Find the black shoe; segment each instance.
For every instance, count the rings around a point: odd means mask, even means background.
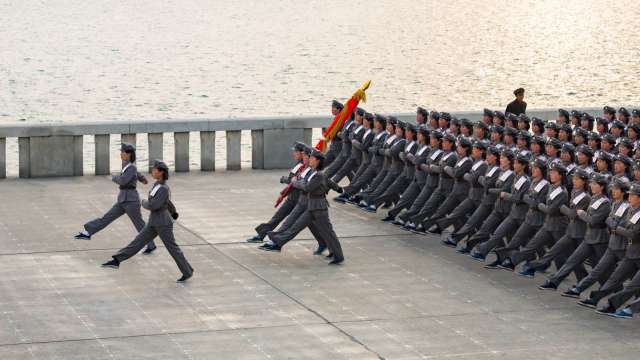
[[[266,243],[261,246],[258,249],[266,251],[279,252],[281,251],[281,247],[275,244],[270,244]]]
[[[455,248],[457,247],[457,243],[455,243],[451,237],[447,237],[445,240],[441,240],[441,244],[448,247]]]
[[[337,265],[341,264],[344,260],[343,257],[342,259],[334,259],[329,262],[328,265]]]
[[[333,258],[333,254],[331,253],[330,253],[324,257],[328,259]]]
[[[580,293],[575,286],[569,289],[561,294],[561,296],[566,297],[575,298],[579,299],[580,297]]]
[[[420,225],[416,226],[418,227],[413,228],[409,228],[409,231],[416,234],[425,235],[426,233],[425,229]]]
[[[437,224],[432,226],[427,230],[428,233],[433,234],[439,235],[442,234],[443,231]]]
[[[158,247],[151,247],[147,246],[145,250],[143,252],[144,255],[149,255],[153,253],[157,248]]]
[[[343,204],[347,201],[347,199],[346,195],[342,194],[332,199],[336,202],[340,203],[344,203]]]
[[[590,308],[594,308],[594,310],[597,306],[598,302],[593,299],[589,298],[590,299],[585,299],[577,302],[578,305]]]
[[[464,255],[469,254],[470,254],[471,250],[470,248],[469,248],[465,245],[462,246],[456,249],[456,252]]]
[[[349,197],[347,200],[348,203],[356,205],[360,202],[360,198],[359,198],[356,196],[351,196],[353,197]]]
[[[256,235],[247,239],[246,240],[247,242],[252,243],[258,243],[263,242],[263,237],[259,236],[260,235]]]
[[[370,205],[361,209],[365,210],[364,211],[372,213],[376,213],[377,211],[377,207],[374,205]]]
[[[78,240],[90,240],[91,238],[91,236],[90,235],[86,235],[82,233],[79,233],[73,237]]]
[[[189,274],[191,275],[186,276],[188,275],[181,275],[183,276],[176,281],[178,283],[183,283],[185,282],[193,276],[193,274]]]
[[[535,275],[535,271],[533,268],[527,267],[520,272],[519,271],[519,275],[528,278],[533,279]]]
[[[615,308],[610,304],[608,303],[606,307],[597,309],[596,312],[597,313],[599,314],[613,316],[616,312],[616,308]]]
[[[120,262],[114,258],[111,258],[113,259],[103,264],[100,266],[107,268],[112,268],[117,269],[119,268],[119,264]]]
[[[515,266],[509,258],[507,258],[499,265],[497,266],[501,269],[507,270],[510,271],[514,271],[515,267]]]
[[[405,224],[405,222],[401,220],[395,220],[390,223],[393,225],[397,225],[395,226],[403,227]]]
[[[387,215],[385,218],[381,219],[382,222],[386,222],[389,223],[394,221],[395,219],[395,217],[391,215]]]
[[[546,280],[543,284],[538,286],[538,289],[543,290],[553,290],[553,291],[557,290],[557,285],[549,280]]]
[[[500,261],[498,260],[496,260],[490,263],[485,265],[484,268],[487,269],[491,269],[491,270],[495,269],[499,269]]]
[[[313,255],[319,256],[320,255],[326,250],[326,246],[318,246],[316,250],[313,253]]]

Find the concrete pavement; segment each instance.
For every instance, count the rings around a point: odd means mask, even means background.
[[[71,239],[84,222],[108,210],[117,192],[106,176],[27,180],[7,179],[0,182],[0,359],[489,359],[629,359],[638,357],[640,322],[612,319],[575,305],[575,300],[560,297],[558,292],[541,292],[534,287],[544,279],[529,280],[504,271],[486,271],[480,264],[439,245],[436,237],[409,234],[379,221],[381,215],[367,214],[347,205],[332,205],[331,218],[345,250],[346,264],[330,268],[324,259],[310,255],[316,244],[307,231],[278,254],[259,251],[256,245],[243,242],[255,225],[271,216],[278,191],[280,172],[265,171],[174,174],[169,181],[180,216],[175,235],[196,271],[193,280],[183,285],[174,283],[180,272],[162,247],[151,256],[137,255],[116,270],[99,268],[99,264],[136,235],[128,218],[122,218],[88,242]],[[571,279],[563,284],[562,290],[572,283]]]

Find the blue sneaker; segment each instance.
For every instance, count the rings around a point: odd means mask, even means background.
[[[533,279],[535,275],[535,270],[528,268],[529,269],[525,269],[520,272],[519,271],[519,275],[527,278]]]
[[[445,246],[451,247],[453,248],[457,247],[457,244],[449,237],[445,239],[440,242]]]
[[[484,262],[486,260],[486,256],[482,255],[481,253],[477,252],[474,251],[469,254],[470,257],[475,260],[480,262]]]
[[[612,315],[614,317],[618,318],[629,319],[633,318],[633,314],[630,308],[624,308],[626,309],[619,310]]]
[[[456,249],[456,253],[457,252],[461,254],[468,254],[472,251],[465,245]]]

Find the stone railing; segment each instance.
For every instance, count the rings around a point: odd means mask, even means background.
[[[122,122],[124,121],[48,124],[30,123],[0,123],[0,178],[6,177],[6,138],[18,138],[18,149],[19,177],[82,176],[84,155],[83,135],[93,135],[95,146],[95,175],[105,175],[110,173],[111,134],[121,134],[122,142],[136,144],[136,134],[147,134],[149,159],[163,159],[164,133],[174,133],[175,172],[189,172],[189,132],[200,132],[200,171],[215,171],[215,148],[216,132],[224,131],[226,143],[226,169],[239,170],[241,166],[241,130],[251,130],[251,166],[255,169],[273,169],[290,167],[291,163],[289,153],[292,142],[301,140],[310,143],[313,129],[325,127],[331,122],[330,116],[299,116],[294,117],[278,117],[223,119],[197,119],[142,121]],[[528,115],[548,119],[556,119],[558,109],[536,109],[528,111]],[[452,112],[456,117],[477,120],[481,118],[482,112]],[[415,121],[415,113],[395,114],[403,121]],[[582,108],[581,110],[600,116],[602,108]]]

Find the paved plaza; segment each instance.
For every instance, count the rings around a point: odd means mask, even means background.
[[[163,247],[150,256],[139,255],[121,265],[119,271],[99,266],[136,235],[128,218],[122,218],[89,241],[73,240],[83,223],[104,213],[114,202],[117,190],[107,176],[48,179],[8,179],[0,181],[0,359],[481,359],[637,359],[640,349],[640,321],[612,319],[576,305],[576,300],[535,289],[544,280],[540,274],[533,281],[505,271],[489,271],[473,260],[439,244],[437,237],[410,234],[380,221],[381,215],[364,213],[349,205],[331,204],[331,218],[343,245],[346,260],[343,266],[326,266],[326,259],[311,255],[316,243],[306,230],[279,253],[264,252],[243,240],[253,234],[253,227],[272,216],[274,201],[282,186],[277,181],[282,172],[246,170],[235,172],[173,174],[169,183],[180,217],[175,230],[177,239],[196,272],[187,284],[176,284],[180,272]],[[560,288],[565,289],[575,281],[571,277]]]

